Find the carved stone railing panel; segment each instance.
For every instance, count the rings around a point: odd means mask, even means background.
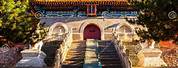
[[[142,54],[138,55],[138,54],[141,50],[142,47],[140,47],[142,46],[137,43],[139,42],[133,42],[135,41],[131,39],[135,39],[131,37],[129,37],[127,38],[131,40],[126,40],[121,39],[121,38],[118,34],[114,34],[116,35],[113,35],[113,40],[114,40],[116,45],[118,46],[116,47],[121,47],[119,48],[123,51],[130,63],[130,66],[135,66],[140,62],[138,61],[142,60]]]
[[[128,56],[132,64],[132,66],[136,66],[140,63],[138,62],[143,59],[143,54],[142,53],[138,53],[142,50],[141,44],[140,46],[137,42],[131,41],[133,42],[122,42],[122,45],[125,47],[127,56]]]

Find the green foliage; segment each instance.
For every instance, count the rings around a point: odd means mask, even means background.
[[[137,1],[135,1],[131,2],[134,7],[140,12],[138,17],[138,21],[133,22],[133,20],[131,23],[137,24],[147,28],[146,30],[140,29],[139,29],[136,31],[139,36],[143,38],[141,39],[154,39],[156,41],[164,40],[168,40],[172,39],[174,40],[178,37],[174,37],[176,36],[174,35],[178,33],[178,17],[174,19],[169,19],[168,14],[171,11],[175,11],[178,15],[178,0],[143,0],[139,2]]]
[[[11,41],[15,43],[31,43],[36,42],[32,40],[37,39],[39,39],[39,35],[41,35],[41,33],[46,33],[44,32],[38,32],[37,34],[37,30],[43,30],[42,26],[41,25],[40,23],[39,25],[39,20],[37,19],[28,12],[26,11],[30,10],[29,0],[0,0],[0,35],[4,36],[6,38]],[[42,39],[41,37],[40,39]],[[35,36],[37,37],[34,37]]]
[[[48,31],[48,28],[46,28],[42,27],[46,24],[43,23],[43,24],[38,23],[36,29],[37,30],[33,33],[32,38],[32,42],[37,42],[43,39],[44,39],[44,38],[46,35]]]

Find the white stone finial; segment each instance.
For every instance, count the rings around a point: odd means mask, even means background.
[[[147,41],[143,44],[142,45],[143,48],[147,48],[154,49],[155,47],[155,41],[152,39],[148,39],[150,40],[145,40]]]
[[[153,39],[151,45],[149,48],[154,49],[155,41]]]
[[[33,49],[38,49],[36,50],[41,51],[42,45],[43,47],[43,42],[41,41],[35,44]]]

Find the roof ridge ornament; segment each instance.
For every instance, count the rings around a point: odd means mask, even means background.
[[[35,14],[35,18],[39,19],[43,17],[44,15],[41,11],[37,11]]]
[[[8,44],[4,44],[4,46],[3,44],[1,48],[0,46],[0,53],[4,53],[10,50],[10,46],[9,48]]]

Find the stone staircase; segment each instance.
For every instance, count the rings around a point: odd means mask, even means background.
[[[102,68],[123,68],[122,63],[122,61],[120,61],[120,57],[118,55],[116,50],[114,46],[111,42],[112,41],[101,41],[97,44],[99,44],[98,47],[99,61],[101,62]]]
[[[73,42],[71,47],[70,48],[68,52],[65,60],[62,64],[62,68],[82,68],[83,66],[85,55],[85,50],[86,48],[85,41],[79,41],[77,42]]]

